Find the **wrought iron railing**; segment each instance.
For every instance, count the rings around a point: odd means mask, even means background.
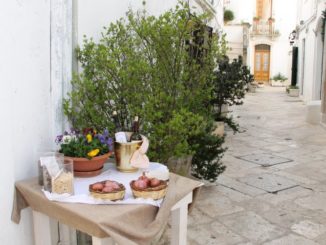
[[[264,36],[275,37],[279,36],[279,32],[276,30],[275,29],[275,24],[273,19],[265,20],[255,20],[254,18],[252,31],[251,35],[258,36]]]

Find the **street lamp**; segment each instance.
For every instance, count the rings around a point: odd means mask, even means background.
[[[294,44],[297,34],[296,30],[294,30],[290,33],[289,37],[290,45],[292,46]]]

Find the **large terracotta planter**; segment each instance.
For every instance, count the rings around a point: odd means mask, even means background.
[[[84,177],[88,177],[95,176],[99,174],[100,174],[104,164],[111,154],[111,152],[109,152],[109,153],[95,157],[91,159],[75,157],[69,157],[65,156],[65,158],[74,160],[73,161],[74,169],[75,176]]]

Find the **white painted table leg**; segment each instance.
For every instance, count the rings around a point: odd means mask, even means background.
[[[187,231],[188,209],[188,204],[192,202],[192,192],[191,192],[176,204],[172,207],[171,212],[172,210],[172,221],[171,228],[172,232],[171,237],[171,245],[187,245]]]
[[[56,245],[77,245],[77,243],[76,230],[64,224],[59,223],[60,242]]]
[[[48,244],[46,245],[56,244],[58,240],[58,235],[57,228],[58,222],[45,215],[41,213],[36,211],[32,211],[33,216],[34,234],[35,245],[41,245]]]
[[[102,238],[94,237],[93,235],[92,240],[92,244],[95,245],[114,245],[116,244],[111,237],[106,238]]]

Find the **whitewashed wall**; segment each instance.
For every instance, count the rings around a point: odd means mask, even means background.
[[[1,3],[0,26],[1,37],[0,42],[0,80],[1,87],[0,104],[1,118],[0,122],[1,134],[0,148],[2,169],[0,173],[0,195],[1,199],[0,212],[0,238],[1,244],[26,245],[33,244],[31,212],[24,209],[20,225],[13,224],[10,219],[15,181],[36,175],[37,172],[35,154],[39,147],[48,145],[51,141],[50,102],[50,19],[50,0],[32,0],[30,1],[7,1]]]
[[[238,58],[240,55],[243,56],[243,26],[241,25],[227,25],[225,26],[224,27],[224,32],[227,33],[227,37],[228,47],[230,49],[227,53],[230,60],[232,60]]]
[[[298,84],[301,90],[301,95],[304,101],[308,102],[312,100],[320,100],[320,95],[321,85],[320,85],[322,69],[321,62],[321,55],[323,52],[321,43],[320,30],[321,15],[323,10],[325,9],[326,0],[312,0],[310,1],[298,0],[298,10],[297,23],[299,30],[297,44],[299,48],[299,55]],[[305,39],[305,56],[303,53],[304,48],[303,45],[304,41]]]
[[[285,1],[279,0],[273,0],[273,9],[274,9],[273,13],[275,20],[275,29],[280,31],[280,35],[277,40],[274,44],[274,51],[272,54],[273,63],[271,65],[271,77],[279,72],[280,72],[288,78],[292,77],[289,72],[288,65],[292,59],[292,58],[289,54],[292,48],[289,42],[289,37],[290,33],[294,30],[296,25],[297,7],[297,0],[289,0]],[[290,81],[287,82],[290,83]]]
[[[21,222],[18,226],[10,221],[15,181],[37,176],[37,160],[40,151],[54,149],[55,145],[54,140],[56,135],[62,132],[64,125],[62,106],[62,97],[69,89],[69,81],[71,77],[72,55],[71,28],[72,30],[71,1],[59,0],[54,1],[46,0],[32,0],[28,1],[16,0],[1,3],[0,26],[1,37],[0,42],[0,77],[1,85],[0,106],[1,115],[0,126],[2,130],[0,147],[3,169],[0,173],[0,195],[1,199],[0,212],[0,238],[1,244],[26,245],[34,244],[33,239],[31,213],[30,209],[23,210]]]
[[[142,0],[85,0],[81,1],[78,1],[77,12],[78,20],[77,36],[78,34],[78,44],[82,44],[83,36],[92,37],[96,41],[100,39],[104,26],[108,26],[109,23],[115,21],[120,18],[125,16],[125,14],[130,8],[134,10],[139,10],[143,9]],[[147,0],[145,6],[147,13],[154,15],[158,15],[168,10],[177,4],[177,0],[166,0],[162,1],[152,0]],[[222,25],[222,17],[223,7],[222,0],[216,0],[213,6],[218,14],[213,18],[212,23],[208,23],[216,28]],[[205,0],[191,0],[190,4],[196,7],[199,12],[202,11],[197,2],[200,1],[209,2]]]

